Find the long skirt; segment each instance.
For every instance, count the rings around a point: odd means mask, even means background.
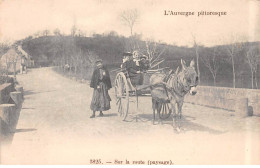
[[[110,108],[110,103],[111,99],[108,93],[108,90],[106,85],[102,82],[98,85],[100,85],[100,89],[98,90],[99,89],[94,89],[94,90],[92,98],[91,107],[90,105],[91,110],[96,111],[105,111],[110,109],[111,107]]]

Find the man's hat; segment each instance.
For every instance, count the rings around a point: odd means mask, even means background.
[[[132,56],[132,53],[130,52],[125,52],[124,51],[123,56]]]

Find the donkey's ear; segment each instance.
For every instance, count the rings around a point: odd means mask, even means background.
[[[179,66],[178,66],[175,72],[176,76],[179,72]]]
[[[168,75],[171,75],[173,71],[172,68],[168,73]]]
[[[193,58],[192,61],[190,63],[190,67],[195,68],[195,62]]]
[[[187,68],[186,63],[185,61],[181,59],[181,61],[182,69],[185,70]]]

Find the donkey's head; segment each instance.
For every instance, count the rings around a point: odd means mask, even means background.
[[[181,60],[182,70],[179,74],[185,91],[190,93],[191,95],[195,95],[197,93],[196,88],[196,87],[198,84],[198,76],[195,70],[195,64],[194,60],[191,61],[189,66],[187,66],[184,60]]]

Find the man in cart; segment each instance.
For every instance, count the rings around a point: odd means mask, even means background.
[[[122,70],[125,74],[128,78],[127,69],[128,65],[130,60],[132,56],[132,53],[130,52],[127,52],[123,53],[123,61],[121,65]]]
[[[129,63],[131,59],[132,61],[132,53],[130,52],[127,52],[123,53],[123,61],[121,65],[121,69],[124,74],[125,74],[127,81],[128,85],[130,88],[130,90],[134,90],[134,87],[131,83],[129,76],[128,69],[130,67]]]

